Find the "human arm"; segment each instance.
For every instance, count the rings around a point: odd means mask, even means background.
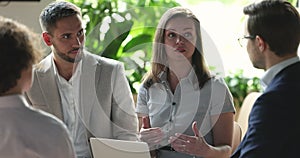
[[[113,86],[112,107],[112,120],[114,124],[113,127],[113,136],[118,139],[129,140],[137,140],[137,135],[136,135],[138,127],[136,126],[138,125],[137,116],[135,112],[134,111],[134,103],[131,91],[130,90],[128,82],[126,78],[125,73],[124,67],[123,65],[119,63],[114,69],[112,73],[112,82]]]
[[[149,147],[151,158],[155,158],[157,157],[156,150],[155,150],[157,145],[158,145],[163,137],[163,134],[161,129],[157,127],[155,128],[151,128],[150,121],[148,116],[143,116],[145,117],[139,117],[139,137],[138,135],[139,140],[147,143]]]
[[[142,125],[138,128],[140,128],[139,135],[139,140],[147,143],[150,149],[151,150],[155,149],[158,144],[159,146],[159,144],[163,137],[163,131],[158,127],[151,127],[149,117],[147,116],[143,116],[145,117],[139,117],[140,125]]]
[[[247,132],[240,146],[240,158],[251,157],[259,158],[270,157],[295,157],[299,152],[299,146],[300,136],[299,138],[300,129],[298,125],[299,116],[298,111],[299,113],[299,98],[298,94],[291,90],[297,85],[293,84],[285,91],[268,93],[263,94],[259,97],[254,104],[251,113],[249,117],[248,128]]]
[[[136,112],[138,113],[139,123],[139,140],[142,141],[147,142],[148,145],[151,151],[151,156],[154,157],[155,157],[155,150],[157,146],[158,146],[164,135],[162,129],[158,127],[151,127],[151,125],[149,115],[149,109],[147,105],[148,99],[148,88],[147,90],[144,86],[140,86],[138,94]]]

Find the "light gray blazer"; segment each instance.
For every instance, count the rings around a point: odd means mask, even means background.
[[[127,79],[126,78],[123,64],[120,62],[95,55],[85,51],[83,56],[80,86],[80,103],[78,109],[77,109],[89,133],[96,137],[99,137],[128,140],[136,140],[137,126],[137,117],[134,108],[134,103]],[[54,69],[52,59],[52,54],[50,54],[37,65],[35,66],[34,73],[34,78],[32,88],[26,93],[29,103],[35,107],[41,109],[54,115],[64,121],[60,96],[54,73]]]

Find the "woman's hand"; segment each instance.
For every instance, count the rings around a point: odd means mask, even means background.
[[[151,150],[155,149],[155,148],[161,141],[164,135],[162,129],[158,127],[151,128],[150,124],[149,117],[143,117],[142,120],[142,126],[139,133],[139,140],[140,140],[147,143],[150,149]]]
[[[192,125],[193,133],[194,131],[195,136],[191,136],[177,133],[173,136],[170,137],[169,141],[171,144],[172,148],[178,152],[180,152],[196,156],[204,156],[208,155],[210,148],[210,146],[205,140],[202,136],[199,130],[198,131],[196,120]]]

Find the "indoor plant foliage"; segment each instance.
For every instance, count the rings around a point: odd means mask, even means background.
[[[83,16],[84,25],[87,37],[86,40],[86,48],[93,53],[106,57],[118,60],[123,62],[125,67],[127,78],[133,94],[137,94],[137,89],[141,81],[143,76],[148,70],[150,66],[150,59],[152,55],[152,43],[158,21],[164,12],[169,8],[180,5],[174,0],[68,0],[81,8]],[[235,106],[240,107],[247,93],[254,91],[260,91],[259,78],[256,77],[250,78],[245,77],[242,70],[238,70],[225,77],[225,80],[234,98]],[[239,1],[232,0],[232,1],[239,2]]]
[[[234,99],[234,103],[237,108],[239,108],[244,100],[248,93],[253,92],[259,92],[261,91],[260,80],[258,77],[251,77],[253,78],[245,77],[243,74],[243,70],[238,70],[234,73],[232,73],[224,78],[231,92]]]
[[[180,5],[174,0],[152,0],[148,1],[144,0],[122,0],[124,1],[116,0],[68,0],[73,3],[74,3],[81,8],[86,32],[86,41],[85,45],[87,49],[93,53],[106,57],[118,60],[124,62],[127,77],[133,94],[137,94],[137,89],[142,79],[142,76],[146,73],[150,66],[149,62],[151,57],[152,43],[158,21],[167,8]]]

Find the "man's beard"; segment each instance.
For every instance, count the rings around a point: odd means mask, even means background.
[[[79,63],[77,62],[81,61],[83,54],[83,48],[78,48],[80,49],[75,49],[75,50],[79,50],[79,52],[75,58],[71,58],[65,54],[60,52],[61,51],[56,51],[56,54],[62,59],[68,62],[73,63]],[[70,51],[66,54],[69,54],[73,51],[75,51],[73,50]]]

